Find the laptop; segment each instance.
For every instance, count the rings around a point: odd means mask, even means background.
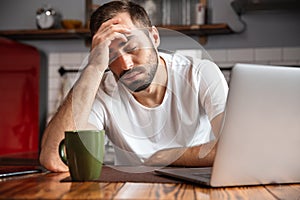
[[[300,182],[300,114],[300,68],[293,67],[271,66],[264,65],[244,64],[239,63],[235,65],[232,71],[229,91],[223,124],[220,134],[215,160],[212,168],[164,168],[155,170],[157,173],[183,180],[189,181],[213,187],[241,186],[273,184],[280,184]]]

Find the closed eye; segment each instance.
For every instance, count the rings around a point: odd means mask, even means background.
[[[124,49],[126,52],[131,52],[137,49],[137,46],[131,46]]]

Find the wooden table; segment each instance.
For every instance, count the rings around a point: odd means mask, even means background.
[[[44,173],[33,174],[15,177],[0,179],[0,199],[148,199],[219,199],[291,199],[300,200],[300,184],[280,185],[257,186],[245,187],[219,188],[208,188],[197,185],[185,184],[131,183],[133,182],[119,183],[81,182],[61,182],[61,180],[69,176],[69,173],[56,173],[42,172]]]

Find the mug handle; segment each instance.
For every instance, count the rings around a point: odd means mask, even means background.
[[[68,165],[67,158],[64,150],[65,148],[65,139],[64,139],[60,142],[59,147],[59,152],[58,152],[60,157],[64,164]]]

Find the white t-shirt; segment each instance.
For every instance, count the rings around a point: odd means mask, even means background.
[[[210,120],[225,110],[228,87],[223,75],[217,66],[212,62],[208,60],[197,60],[185,57],[177,53],[173,54],[161,53],[159,55],[163,58],[167,66],[168,79],[166,92],[162,103],[156,107],[152,108],[145,107],[135,100],[126,87],[120,83],[116,83],[116,80],[111,72],[105,73],[92,109],[89,121],[99,129],[105,129],[106,134],[114,145],[115,151],[115,164],[120,165],[127,165],[140,164],[154,153],[159,150],[167,148],[195,146],[210,141],[213,136],[211,129]]]

